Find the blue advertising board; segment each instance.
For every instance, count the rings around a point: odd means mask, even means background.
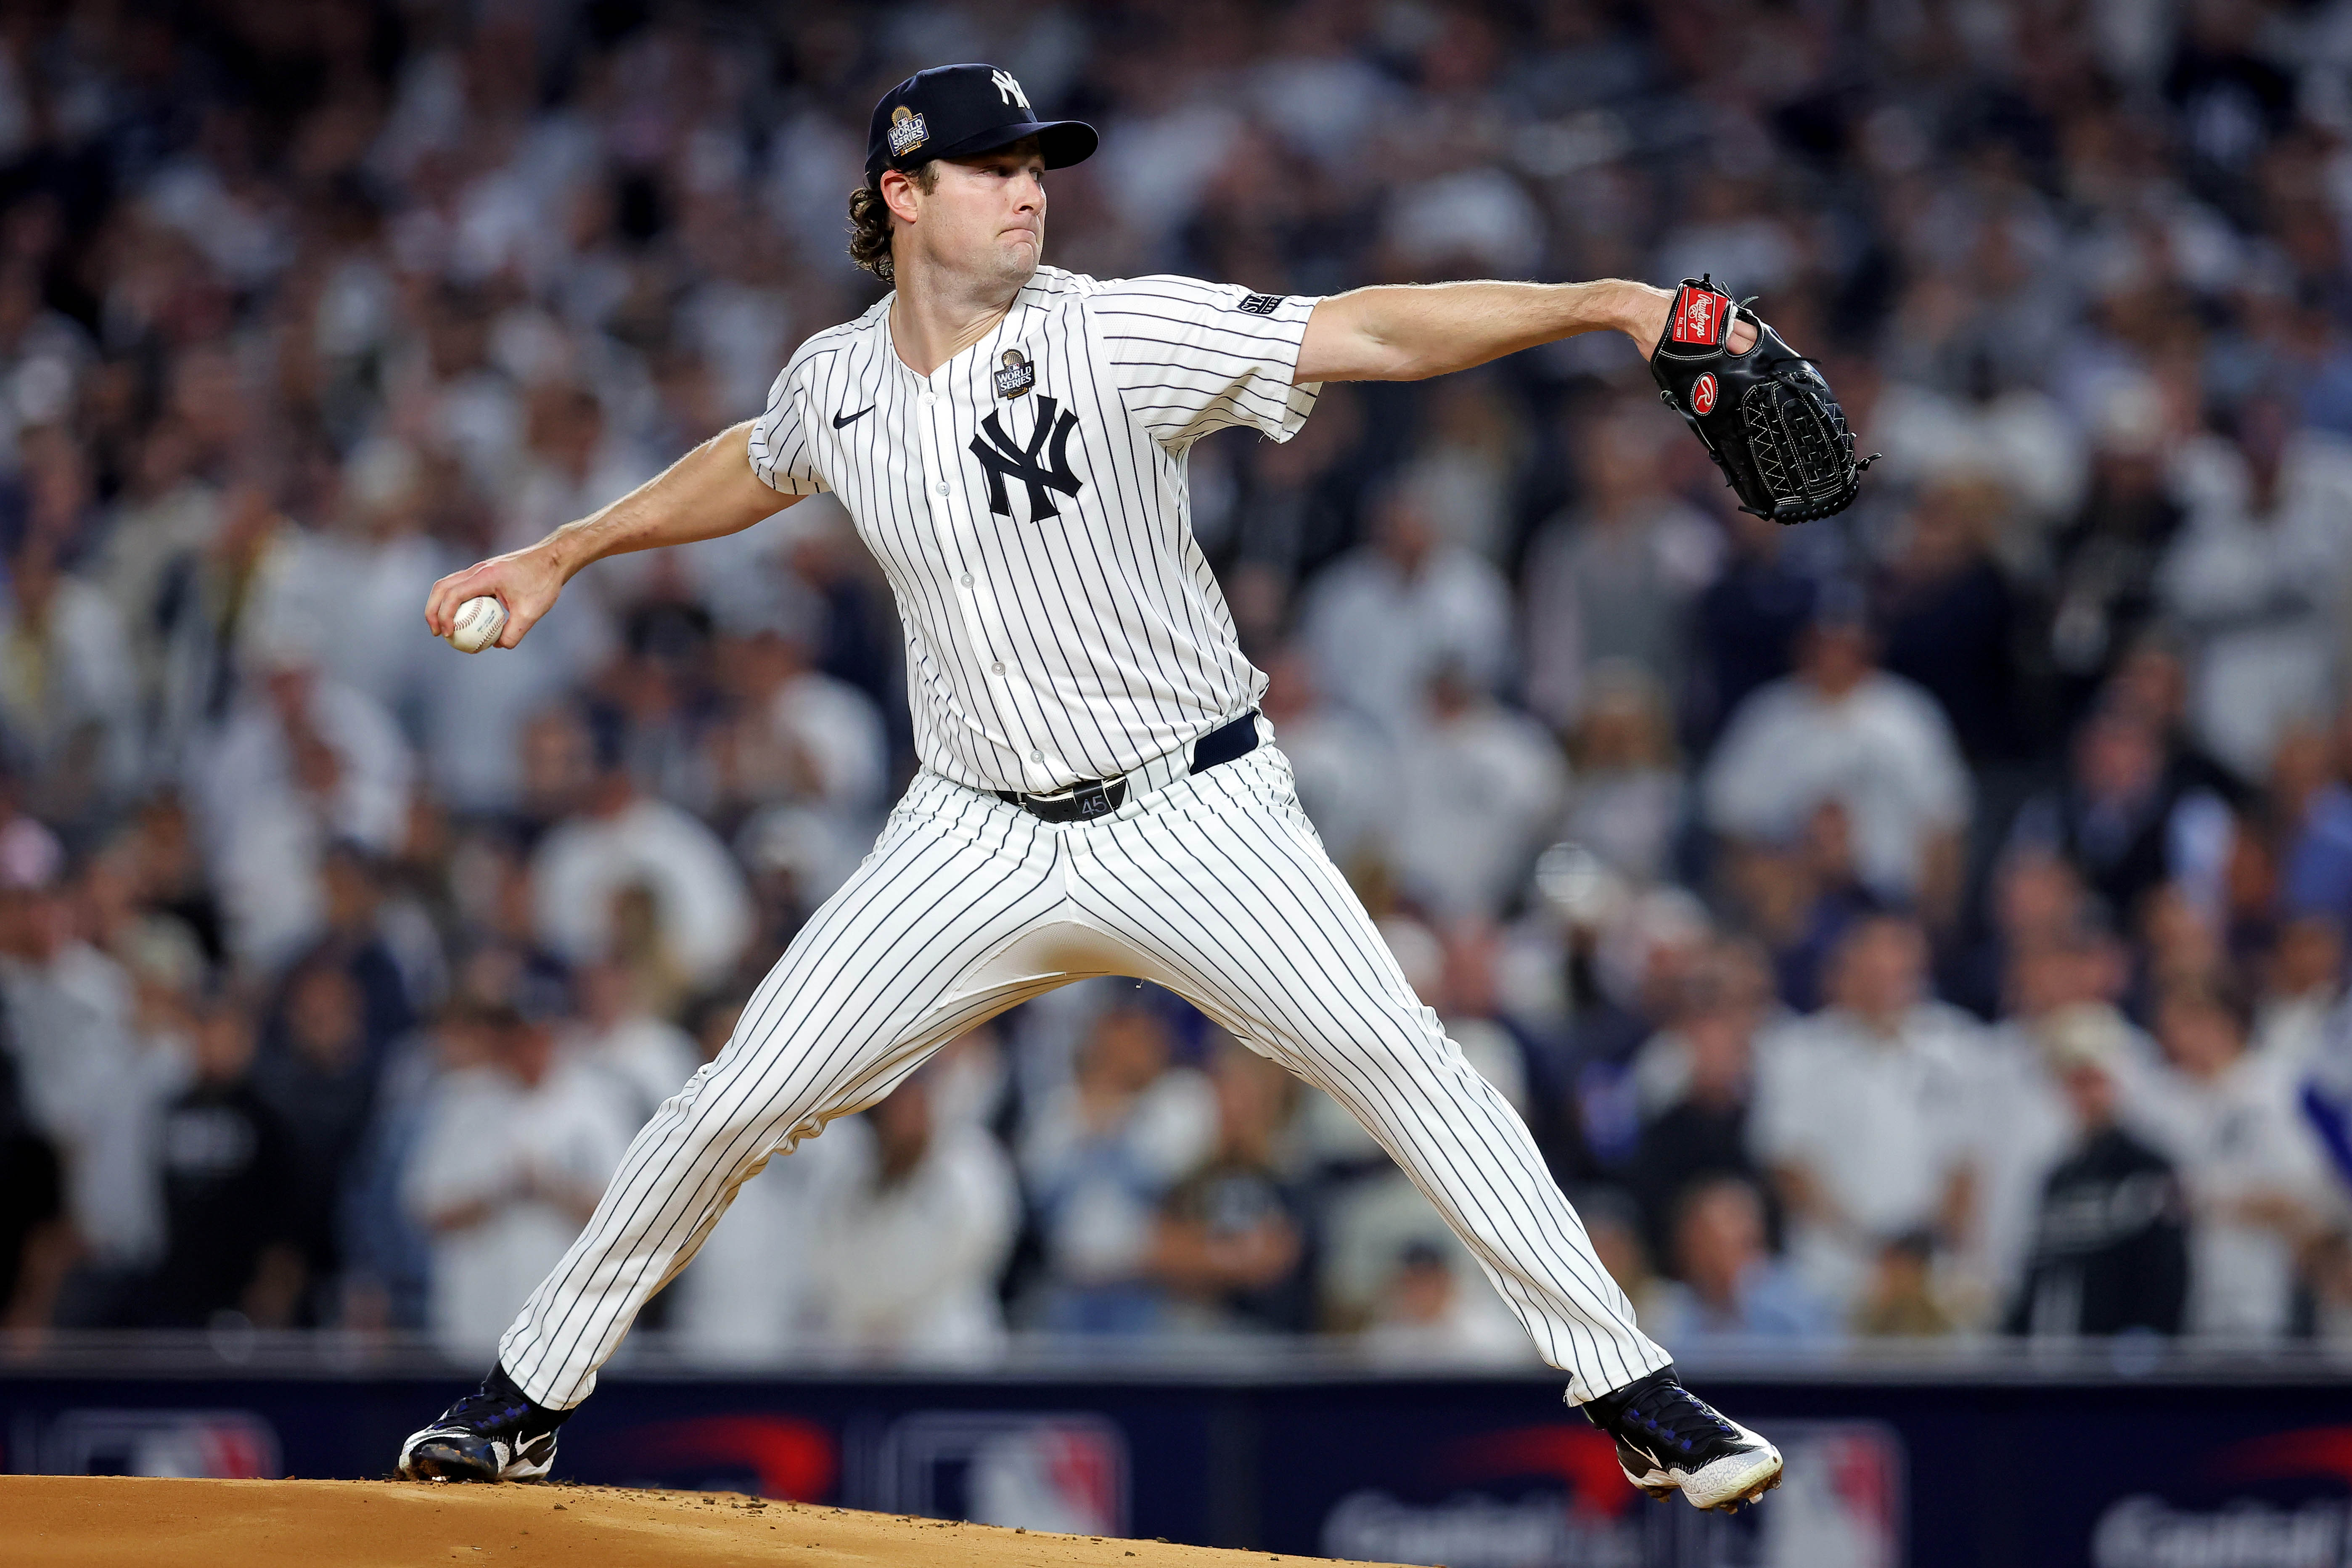
[[[1609,1442],[1559,1405],[1556,1386],[1521,1378],[695,1377],[614,1375],[565,1430],[559,1476],[595,1483],[723,1489],[940,1517],[1464,1568],[2340,1568],[2352,1564],[2352,1390],[2337,1380],[2004,1382],[1856,1381],[1699,1383],[1784,1445],[1789,1478],[1761,1508],[1731,1519],[1644,1500],[1616,1474]],[[100,1376],[0,1374],[0,1468],[15,1472],[382,1476],[401,1437],[462,1389],[459,1380],[425,1377]]]

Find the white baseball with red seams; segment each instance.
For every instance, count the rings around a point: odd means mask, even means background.
[[[454,617],[446,640],[462,653],[474,654],[496,643],[507,624],[508,611],[500,600],[491,596],[480,596],[467,600],[460,605]]]

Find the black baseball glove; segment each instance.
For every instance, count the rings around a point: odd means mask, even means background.
[[[1674,298],[1668,323],[1649,363],[1664,401],[1685,417],[1740,498],[1743,510],[1789,525],[1825,518],[1845,510],[1858,496],[1861,475],[1879,455],[1856,462],[1854,444],[1841,406],[1817,367],[1790,348],[1772,328],[1749,313],[1758,339],[1744,353],[1728,350],[1730,327],[1744,307],[1713,287],[1710,276],[1683,281]]]

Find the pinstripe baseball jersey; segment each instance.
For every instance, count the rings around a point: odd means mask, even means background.
[[[859,318],[809,338],[778,378],[750,438],[750,460],[761,481],[786,494],[835,491],[892,584],[907,639],[909,700],[919,755],[925,768],[971,787],[1045,793],[1123,772],[1180,747],[1255,705],[1266,680],[1241,652],[1225,600],[1191,531],[1185,466],[1190,444],[1213,430],[1240,425],[1285,441],[1302,426],[1319,388],[1291,382],[1313,301],[1164,275],[1110,282],[1041,267],[993,331],[924,377],[908,369],[892,345],[889,295]]]

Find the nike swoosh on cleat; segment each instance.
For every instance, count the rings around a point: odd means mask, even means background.
[[[867,407],[852,414],[835,416],[833,419],[834,427],[837,429],[844,427],[871,412],[877,405],[869,405]]]

